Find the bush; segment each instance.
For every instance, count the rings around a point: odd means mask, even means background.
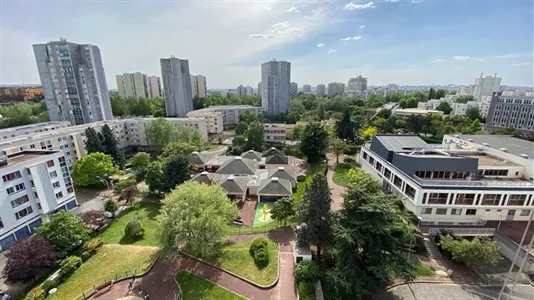
[[[93,255],[90,252],[86,251],[85,251],[81,254],[81,258],[83,262],[85,262]]]
[[[38,236],[34,236],[23,239],[20,239],[11,245],[11,246],[4,254],[7,260],[4,268],[3,273],[10,281],[25,281],[34,279],[42,272],[55,266],[57,254],[53,245],[45,239]]]
[[[135,175],[135,179],[136,183],[138,183],[144,180],[146,176],[147,172],[145,171],[141,172],[140,172]]]
[[[34,288],[28,293],[24,299],[25,300],[40,300],[44,299],[47,295],[47,292],[43,289],[44,288],[40,285]]]
[[[99,238],[95,238],[86,242],[83,247],[84,252],[88,252],[92,255],[96,253],[98,249],[102,246],[103,243],[101,239]]]
[[[42,286],[43,290],[47,293],[52,289],[57,287],[58,285],[58,283],[56,279],[50,279],[45,281],[44,281],[41,286]]]
[[[105,203],[105,207],[104,205],[105,211],[112,213],[113,215],[118,208],[118,206],[116,202],[112,200],[107,200]]]
[[[360,146],[355,145],[351,144],[348,144],[346,150],[344,152],[345,155],[355,155],[359,152]]]
[[[264,248],[260,248],[255,251],[254,256],[254,260],[257,265],[262,267],[268,265],[269,261],[269,259],[268,248],[266,247]]]
[[[260,249],[266,249],[267,251],[268,245],[268,241],[266,238],[262,237],[257,237],[251,242],[249,250],[250,255],[255,256],[255,253]]]
[[[115,184],[114,188],[114,192],[118,194],[124,189],[131,186],[135,186],[137,183],[135,178],[131,177],[129,177],[129,178],[121,180],[117,183]]]
[[[60,266],[59,277],[61,281],[63,281],[70,277],[81,264],[83,260],[79,257],[75,256],[70,256],[61,261],[59,265]]]
[[[125,228],[125,235],[128,239],[132,240],[136,240],[142,238],[144,235],[144,230],[139,222],[135,220],[133,220],[128,223]]]
[[[314,283],[318,281],[321,277],[321,272],[319,266],[313,261],[305,261],[298,263],[295,267],[294,271],[294,275],[295,281],[297,285],[301,283],[307,282]]]
[[[298,285],[299,300],[315,300],[315,283],[307,282],[303,282],[299,284]]]
[[[351,164],[355,162],[355,159],[349,156],[348,156],[344,158],[343,162],[349,164]]]

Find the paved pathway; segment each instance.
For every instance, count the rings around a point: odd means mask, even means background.
[[[345,188],[334,183],[333,181],[333,177],[336,164],[336,158],[334,154],[329,153],[327,154],[328,160],[328,168],[327,177],[328,183],[332,193],[332,200],[331,209],[334,211],[340,210],[342,208],[343,200],[343,195],[345,191]],[[343,161],[343,155],[339,157],[339,161]]]

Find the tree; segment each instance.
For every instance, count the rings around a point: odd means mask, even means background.
[[[121,172],[120,171],[119,168],[113,164],[113,160],[112,157],[103,153],[98,152],[96,153],[92,153],[79,159],[74,166],[72,175],[74,180],[77,185],[85,187],[93,186],[97,186],[101,184],[99,177],[110,176]]]
[[[199,130],[192,128],[183,126],[178,129],[177,128],[177,133],[176,135],[177,139],[181,142],[187,143],[191,145],[196,146],[195,147],[197,151],[201,151],[205,148],[207,144],[207,140],[206,139]]]
[[[318,108],[318,112],[317,113],[319,122],[320,121],[325,120],[325,112],[324,105],[320,104]]]
[[[464,96],[459,96],[456,98],[456,102],[459,103],[466,103],[470,101],[474,101],[474,97],[471,95],[462,95]]]
[[[134,155],[130,160],[131,167],[136,173],[140,173],[144,174],[147,172],[148,166],[150,163],[150,155],[147,153],[143,152],[139,152]]]
[[[370,194],[374,194],[378,193],[382,190],[382,186],[380,182],[367,173],[360,169],[350,169],[347,175],[348,179],[348,185],[362,192]]]
[[[145,129],[145,133],[148,141],[151,147],[155,149],[161,149],[175,137],[177,133],[177,130],[173,123],[164,118],[158,118],[151,121]]]
[[[257,122],[252,122],[248,127],[246,134],[247,140],[246,144],[247,150],[251,149],[255,151],[263,151],[265,147],[264,134],[264,128],[263,123]]]
[[[406,128],[410,131],[415,134],[419,134],[422,130],[424,125],[424,118],[423,116],[415,115],[411,115],[407,118],[406,123]]]
[[[176,156],[187,156],[191,154],[193,152],[197,150],[197,147],[186,142],[178,141],[180,142],[171,142],[166,145],[163,149],[162,153],[159,157],[160,160],[165,161],[172,158]]]
[[[160,213],[156,218],[160,225],[161,241],[163,252],[169,255],[176,254],[178,249],[187,245],[189,251],[202,257],[207,257],[217,253],[221,245],[227,241],[227,227],[232,218],[236,217],[238,213],[235,204],[228,200],[226,192],[218,185],[206,185],[193,181],[187,181],[175,189],[163,199]]]
[[[326,150],[328,147],[328,133],[326,129],[319,123],[311,123],[306,126],[301,134],[301,138],[300,149],[302,153],[306,156],[309,163],[315,163],[320,161],[324,159]]]
[[[336,121],[336,124],[335,129],[336,135],[339,139],[344,140],[354,141],[358,128],[356,128],[356,123],[352,121],[349,110],[345,110],[343,113],[343,117],[340,121]]]
[[[22,281],[34,279],[44,271],[54,267],[56,263],[56,251],[54,246],[44,238],[37,236],[32,236],[18,240],[10,246],[8,250],[4,254],[7,260],[2,273],[11,281]]]
[[[455,238],[449,235],[441,235],[440,240],[443,250],[451,254],[454,261],[465,264],[467,266],[474,269],[494,266],[501,258],[501,257],[495,242],[485,237],[476,237],[471,241],[461,238]]]
[[[243,121],[238,123],[235,129],[235,133],[238,135],[244,135],[248,127],[248,124]]]
[[[301,140],[301,134],[303,130],[303,126],[301,125],[296,125],[293,129],[292,138],[294,141],[298,141]]]
[[[444,97],[445,97],[446,93],[447,93],[446,91],[442,89],[438,89],[436,92],[435,99],[440,99]]]
[[[85,131],[86,139],[85,146],[88,154],[94,153],[97,152],[105,152],[98,134],[93,127],[88,127]]]
[[[515,137],[520,137],[522,134],[521,130],[516,129],[511,127],[504,127],[506,128],[499,129],[495,131],[494,132],[495,135],[511,135]]]
[[[123,150],[119,146],[117,141],[110,127],[106,123],[102,128],[102,137],[103,135],[102,145],[106,154],[110,154],[113,159],[114,163],[122,168],[126,161]]]
[[[444,101],[438,105],[436,109],[443,112],[443,113],[449,115],[452,110],[452,108],[448,102]]]
[[[435,99],[436,99],[436,91],[431,87],[428,93],[428,100]],[[438,97],[437,99],[439,99]]]
[[[377,128],[373,127],[368,127],[362,131],[362,137],[366,140],[370,140],[377,132]]]
[[[118,206],[116,202],[110,199],[106,201],[104,207],[105,211],[113,214],[113,216],[118,209]]]
[[[187,156],[175,156],[166,162],[163,167],[163,185],[162,187],[164,192],[168,192],[175,188],[178,185],[189,179],[190,179],[189,166],[189,162]]]
[[[339,161],[339,156],[343,154],[348,148],[347,144],[341,140],[336,138],[337,139],[332,139],[330,143],[330,147],[331,151],[335,154],[336,158],[336,162],[338,165]]]
[[[382,109],[377,113],[377,117],[381,117],[382,118],[387,119],[392,115],[392,111],[389,109]]]
[[[148,184],[150,191],[154,192],[157,191],[163,191],[163,167],[161,162],[159,161],[155,161],[151,163],[150,163],[148,167],[146,178],[146,184]]]
[[[312,178],[311,182],[304,192],[302,205],[300,215],[302,220],[306,225],[303,232],[311,244],[316,245],[317,249],[317,257],[319,261],[321,258],[321,253],[322,249],[331,247],[333,240],[332,230],[333,222],[333,218],[330,211],[331,205],[331,194],[326,177],[318,173],[316,173]]]
[[[478,107],[471,107],[466,110],[466,115],[469,119],[473,120],[477,119],[481,119],[480,111]]]
[[[55,245],[56,249],[60,256],[67,255],[90,238],[89,231],[86,227],[82,219],[70,212],[61,211],[54,215],[50,222],[47,222],[37,229],[37,235],[46,239]]]
[[[281,222],[285,225],[289,219],[296,215],[294,200],[289,198],[283,198],[275,202],[271,210],[271,217],[275,220]]]

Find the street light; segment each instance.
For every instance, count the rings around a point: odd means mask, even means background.
[[[415,235],[414,235],[410,242],[409,253],[408,251],[407,259],[409,262],[412,247],[414,243],[415,239]],[[419,232],[419,227],[422,220],[422,217],[418,216],[417,215],[418,220],[417,229]]]
[[[99,180],[105,184],[108,191],[108,198],[111,198],[111,193],[110,184],[106,178],[100,176],[96,176]]]
[[[56,295],[57,291],[57,288],[54,288],[49,291],[49,295],[53,295],[55,300],[56,298],[57,300],[57,293]]]

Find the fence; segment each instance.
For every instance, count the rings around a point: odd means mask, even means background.
[[[440,234],[442,231],[451,232],[455,235],[460,236],[492,236],[496,233],[494,228],[430,228],[429,230],[429,234],[433,235],[434,234]]]

